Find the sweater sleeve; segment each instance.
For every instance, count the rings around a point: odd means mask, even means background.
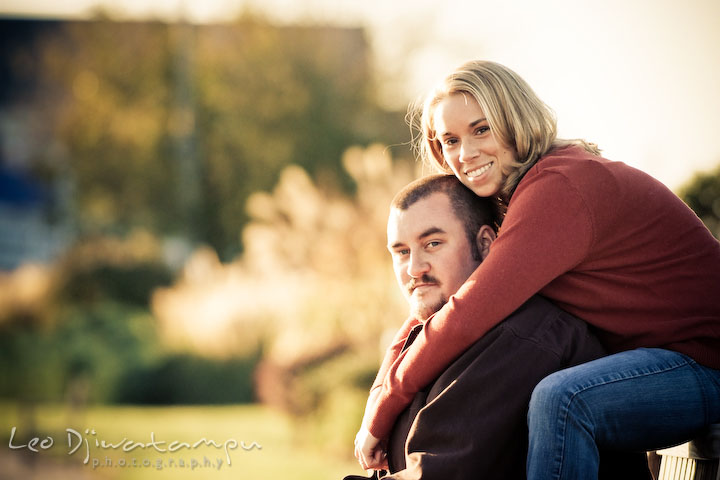
[[[563,175],[555,172],[528,172],[518,187],[509,206],[502,228],[487,257],[442,309],[429,319],[418,336],[409,348],[401,352],[389,367],[375,396],[374,407],[366,412],[367,428],[376,438],[386,438],[398,414],[411,402],[415,394],[431,382],[465,350],[554,279],[577,266],[587,254],[594,238],[591,217],[582,196]]]
[[[380,394],[387,373],[399,356],[408,340],[410,333],[414,327],[422,323],[413,317],[409,317],[400,328],[396,334],[387,350],[374,382],[369,393],[363,423],[367,425],[367,415],[374,411],[375,405]]]
[[[392,364],[396,361],[407,341],[409,335],[413,328],[421,322],[413,317],[409,317],[403,324],[395,335],[390,345],[386,351],[381,365],[375,380],[371,388],[372,391],[382,386],[384,379]]]

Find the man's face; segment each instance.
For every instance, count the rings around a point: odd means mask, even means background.
[[[410,206],[407,210],[392,209],[388,221],[388,248],[392,256],[395,275],[399,285],[410,305],[412,315],[419,319],[424,320],[441,308],[477,267],[480,262],[473,258],[470,244],[463,225],[452,210],[449,198],[443,193],[434,193]]]

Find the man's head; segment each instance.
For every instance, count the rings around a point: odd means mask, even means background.
[[[398,284],[409,302],[412,315],[423,320],[429,317],[443,306],[488,254],[490,245],[495,238],[495,209],[491,200],[476,195],[468,189],[454,176],[441,174],[424,177],[410,184],[398,193],[392,202],[388,225],[388,248],[393,258],[393,266]]]

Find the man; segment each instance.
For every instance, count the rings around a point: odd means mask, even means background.
[[[355,452],[363,469],[388,468],[391,473],[383,479],[452,479],[457,478],[524,479],[527,448],[526,414],[532,389],[542,378],[560,369],[600,357],[605,353],[598,341],[589,333],[586,324],[536,295],[465,352],[433,383],[420,392],[398,420],[389,439],[381,439],[382,448],[368,453],[362,449],[368,433],[364,425],[358,433]],[[368,405],[374,405],[383,381],[419,331],[452,296],[487,255],[496,236],[493,205],[488,199],[476,196],[451,175],[432,175],[411,183],[394,198],[388,222],[388,244],[397,281],[409,303],[411,316],[401,327],[387,352],[369,396]]]

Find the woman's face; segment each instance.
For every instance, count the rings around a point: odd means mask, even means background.
[[[436,136],[442,147],[442,154],[445,161],[459,180],[479,196],[486,197],[496,195],[503,186],[506,176],[503,171],[507,171],[517,154],[513,149],[498,142],[490,130],[489,124],[477,101],[471,95],[456,93],[444,98],[436,107],[433,118]]]

